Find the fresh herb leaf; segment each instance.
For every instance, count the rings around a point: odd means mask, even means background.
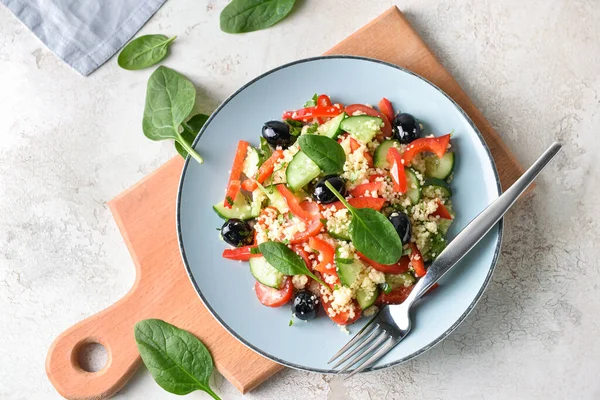
[[[386,294],[389,294],[392,290],[393,289],[391,285],[386,282],[385,282],[380,285],[381,286],[381,290]]]
[[[299,136],[301,133],[303,125],[300,121],[296,121],[292,119],[286,119],[285,121],[290,127],[290,134],[294,136]]]
[[[189,144],[191,145],[194,141],[202,127],[206,122],[208,120],[209,116],[205,114],[197,114],[192,117],[186,122],[181,125],[183,129],[181,133],[182,138]],[[187,158],[188,152],[177,142],[175,142],[175,147],[178,152],[184,159]]]
[[[325,184],[332,192],[348,209],[352,215],[352,219],[350,225],[349,230],[352,241],[356,249],[362,253],[368,258],[379,263],[388,265],[395,264],[399,260],[403,253],[402,243],[396,231],[390,221],[382,214],[371,208],[358,208],[352,207],[328,181]]]
[[[260,254],[260,250],[256,247],[251,247],[250,250],[250,254]]]
[[[313,123],[315,124],[310,125],[307,130],[306,133],[307,134],[315,134],[317,132],[318,128],[318,123]]]
[[[284,244],[280,242],[275,242],[270,241],[262,243],[258,246],[260,251],[268,263],[280,272],[285,275],[291,276],[296,275],[307,275],[326,287],[329,287],[308,269],[303,259]]]
[[[294,318],[290,319],[288,327],[289,325],[290,327],[294,325],[294,320],[292,319]]]
[[[190,115],[195,103],[196,91],[194,85],[185,77],[177,72],[161,65],[151,76],[148,82],[142,128],[145,136],[152,140],[174,139],[194,158],[200,163],[204,162],[202,158],[182,136],[179,130],[181,123]]]
[[[134,333],[137,346],[143,361],[156,382],[166,391],[179,395],[184,395],[197,390],[201,390],[206,392],[215,399],[221,400],[212,390],[209,385],[209,380],[214,368],[212,358],[208,350],[200,340],[190,333],[158,319],[146,319],[135,324]]]
[[[261,136],[260,138],[259,159],[259,163],[258,167],[260,167],[266,160],[270,158],[272,154],[272,150],[265,138]]]
[[[327,219],[323,218],[320,218],[320,222],[324,225],[328,224],[327,223]]]
[[[295,0],[233,0],[223,9],[220,15],[220,27],[222,31],[229,33],[242,33],[265,29],[275,24],[286,17],[290,12],[295,4]]]
[[[176,38],[176,36],[169,38],[163,35],[145,35],[135,39],[126,45],[120,53],[118,57],[118,65],[127,70],[138,70],[152,66],[159,62],[167,55],[169,46]]]
[[[318,99],[318,95],[316,92],[310,100],[304,103],[304,107],[315,107],[317,104]]]
[[[343,167],[346,160],[346,156],[342,146],[333,139],[326,136],[314,135],[302,135],[299,139],[300,149],[326,174],[335,174],[343,172]]]

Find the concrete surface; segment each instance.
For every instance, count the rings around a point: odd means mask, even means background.
[[[228,1],[197,1],[169,0],[142,32],[179,35],[167,63],[192,79],[199,88],[201,111],[210,111],[240,85],[262,72],[289,61],[321,53],[394,4],[398,4],[526,166],[556,138],[563,142],[565,149],[539,180],[536,196],[520,203],[507,218],[503,253],[493,281],[473,314],[441,345],[406,365],[340,382],[326,376],[287,370],[245,397],[252,399],[385,399],[600,399],[600,347],[597,339],[600,327],[598,219],[599,200],[600,52],[600,3],[594,0],[492,0],[300,1],[294,14],[272,29],[236,37],[219,32],[218,14]],[[120,299],[133,282],[134,267],[105,202],[175,155],[172,144],[151,142],[143,137],[140,127],[146,81],[152,70],[133,72],[118,69],[115,58],[87,79],[77,75],[51,53],[4,8],[0,6],[0,399],[59,399],[45,375],[43,362],[50,343],[65,328]],[[177,398],[162,391],[143,368],[116,398],[123,399]],[[225,399],[242,398],[224,378],[215,376],[215,391]],[[202,393],[193,393],[189,399],[209,398]]]

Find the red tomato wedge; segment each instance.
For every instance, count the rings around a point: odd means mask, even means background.
[[[275,289],[264,285],[257,281],[254,288],[258,299],[263,305],[270,307],[279,307],[287,303],[292,298],[293,292],[293,286],[291,277],[288,276],[284,278],[281,289]]]
[[[382,98],[378,104],[379,109],[382,114],[391,122],[394,118],[394,111],[391,103],[386,97]]]
[[[351,198],[347,200],[350,205],[357,208],[371,208],[380,211],[383,206],[385,202],[385,198],[361,197],[354,197],[356,198]],[[333,208],[337,210],[341,209],[345,207],[342,203],[338,201],[327,206]]]
[[[380,293],[375,303],[376,305],[381,306],[387,304],[400,304],[404,302],[411,292],[414,286],[415,285],[407,287],[400,287],[393,289],[390,293],[380,292]]]
[[[391,147],[388,152],[387,157],[388,161],[391,165],[390,170],[390,174],[394,183],[394,191],[401,193],[406,193],[408,187],[406,175],[404,169],[404,162],[399,152],[395,147]]]
[[[310,237],[308,243],[311,248],[319,252],[320,260],[318,264],[314,269],[322,273],[334,274],[337,276],[335,272],[334,256],[335,250],[330,244],[323,240],[315,237]]]
[[[374,192],[378,192],[381,188],[383,182],[369,182],[371,183],[360,184],[350,191],[350,194],[355,197],[359,197],[364,196],[367,191],[369,194],[374,191]]]
[[[417,277],[421,277],[425,275],[426,271],[423,258],[421,253],[417,247],[415,243],[410,243],[411,253],[409,256],[410,262]]]
[[[236,260],[247,261],[251,258],[256,257],[261,257],[261,254],[255,251],[259,248],[256,246],[245,246],[241,247],[232,249],[225,249],[222,254],[222,257],[227,259]]]
[[[292,246],[292,250],[297,254],[301,256],[305,263],[308,269],[312,271],[313,270],[311,261],[309,258],[309,253],[304,250],[304,246],[302,245],[296,244]]]
[[[345,111],[350,117],[354,112],[359,111],[363,112],[367,115],[381,118],[385,125],[381,128],[382,136],[384,137],[388,137],[392,136],[392,131],[391,124],[387,117],[381,113],[374,109],[365,105],[361,104],[353,104],[346,106]]]
[[[438,137],[426,138],[420,138],[415,140],[407,147],[402,156],[405,166],[409,164],[416,155],[422,152],[431,152],[435,154],[440,158],[446,153],[447,147],[450,141],[450,134]]]
[[[374,269],[380,272],[392,274],[397,274],[404,273],[409,271],[409,258],[405,256],[401,257],[398,263],[389,265],[381,264],[375,261],[368,258],[361,253],[357,251],[359,258],[369,265]]]
[[[258,186],[255,182],[262,183],[273,173],[276,162],[283,156],[283,150],[275,150],[272,154],[261,166],[258,171],[256,179],[250,177],[243,182],[242,187],[244,190],[251,191],[255,190]]]
[[[233,163],[227,187],[226,196],[224,202],[224,206],[228,208],[232,208],[232,204],[238,193],[240,188],[240,181],[243,169],[243,166],[249,144],[248,142],[244,141],[239,141]]]
[[[349,140],[350,142],[350,146],[351,152],[353,152],[360,148],[360,143],[352,137],[351,136]]]
[[[300,205],[299,199],[283,184],[280,184],[276,187],[279,192],[284,198],[291,212],[297,217],[305,221],[309,221],[313,218],[313,214],[304,210]]]
[[[358,320],[361,316],[362,312],[361,308],[356,301],[353,302],[354,308],[354,317],[352,318],[349,317],[349,312],[345,312],[339,313],[332,317],[328,314],[327,309],[330,307],[328,302],[325,301],[321,295],[321,302],[326,313],[332,321],[339,325],[348,325],[353,323]]]
[[[452,215],[441,201],[440,199],[436,199],[436,200],[438,206],[437,210],[433,213],[430,215],[434,216],[438,216],[443,219],[449,219],[449,220],[453,219]]]
[[[320,219],[321,219],[320,209],[318,205],[314,202],[305,201],[300,203],[300,207],[307,213],[311,215],[310,219],[306,221],[306,229],[302,232],[298,232],[295,236],[289,243],[294,244],[302,243],[306,241],[311,237],[315,236],[320,233],[323,228],[323,225]]]

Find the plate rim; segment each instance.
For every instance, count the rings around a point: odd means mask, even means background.
[[[489,148],[478,128],[458,103],[436,85],[427,79],[403,67],[384,61],[368,57],[348,55],[328,55],[305,58],[281,65],[263,73],[249,81],[225,99],[210,116],[193,142],[192,147],[195,148],[200,139],[216,115],[234,98],[249,86],[271,74],[283,69],[299,64],[328,59],[351,59],[385,65],[413,76],[425,82],[449,100],[462,115],[474,131],[480,141],[491,164],[496,181],[497,196],[502,195],[502,188],[496,165]],[[188,154],[184,163],[178,186],[176,206],[176,227],[178,244],[181,256],[186,272],[195,291],[209,312],[225,330],[241,343],[258,354],[272,361],[284,366],[299,370],[325,374],[337,374],[338,370],[328,369],[312,368],[292,363],[281,359],[270,354],[248,342],[225,322],[219,316],[204,297],[193,275],[187,259],[184,247],[181,226],[181,202],[183,186],[187,170],[191,160]],[[362,372],[378,371],[402,364],[419,356],[439,344],[455,330],[473,310],[487,288],[497,265],[502,245],[504,218],[498,222],[498,236],[492,261],[482,286],[469,306],[451,326],[435,339],[420,349],[400,359],[381,365],[368,368]],[[348,373],[352,372],[353,368],[345,372]]]

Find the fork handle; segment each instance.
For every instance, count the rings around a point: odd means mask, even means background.
[[[426,274],[419,280],[404,303],[409,307],[426,292],[467,254],[491,229],[504,215],[558,152],[561,146],[558,142],[554,142],[534,163],[514,184],[484,210],[463,229],[429,267]]]

